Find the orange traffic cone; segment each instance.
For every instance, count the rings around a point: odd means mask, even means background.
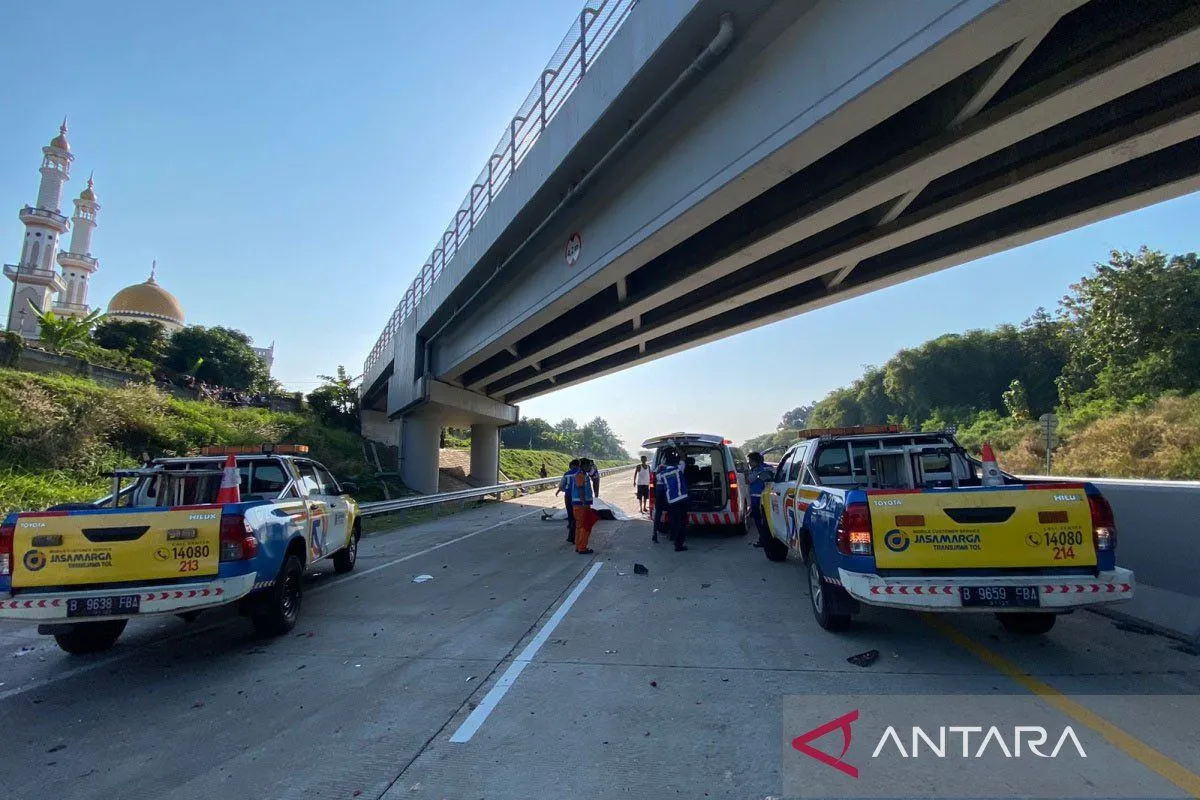
[[[982,449],[982,456],[981,456],[983,475],[982,480],[982,485],[987,486],[997,486],[1004,485],[1004,479],[998,466],[994,452],[990,443],[984,442]]]
[[[221,480],[220,488],[215,501],[216,504],[223,504],[240,503],[240,475],[236,465],[234,454],[229,454],[225,463]]]

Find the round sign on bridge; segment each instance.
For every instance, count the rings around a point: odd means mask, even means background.
[[[580,232],[575,232],[568,238],[565,249],[565,255],[567,266],[573,266],[578,261],[581,253],[582,245],[582,240]]]

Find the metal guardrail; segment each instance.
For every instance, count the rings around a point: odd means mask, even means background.
[[[363,373],[367,376],[385,354],[401,324],[417,307],[441,275],[444,268],[479,222],[497,195],[526,157],[538,139],[586,73],[588,67],[605,47],[638,0],[601,0],[594,5],[584,8],[544,69],[538,81],[512,119],[498,144],[429,258],[403,296],[364,363]]]
[[[358,504],[360,515],[369,516],[389,513],[459,501],[464,501],[494,495],[501,495],[506,492],[545,486],[555,486],[561,480],[561,476],[511,482],[485,487],[390,500]],[[599,471],[601,476],[635,468],[635,463],[623,466],[607,468]]]
[[[1138,479],[1050,475],[1022,475],[1018,478],[1045,481],[1076,482],[1090,482],[1094,484],[1107,484],[1119,486],[1142,487],[1154,487],[1183,489],[1187,488],[1200,489],[1200,481],[1151,479]]]

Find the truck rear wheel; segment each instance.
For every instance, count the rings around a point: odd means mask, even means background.
[[[114,645],[126,626],[128,620],[113,620],[100,622],[78,623],[61,633],[53,634],[59,647],[66,652],[75,655],[81,655],[107,650]]]
[[[787,545],[772,536],[769,536],[762,548],[767,559],[774,562],[782,562],[786,561],[789,549]]]
[[[287,633],[295,627],[301,607],[303,579],[303,567],[299,557],[294,553],[289,553],[286,557],[273,587],[260,598],[256,608],[252,613],[252,621],[257,632],[263,635],[273,636]]]
[[[1057,615],[1052,613],[1036,612],[1014,612],[1010,613],[1001,613],[996,615],[1007,632],[1024,635],[1040,635],[1049,632],[1055,624]]]
[[[342,574],[347,573],[353,570],[356,562],[358,545],[360,536],[359,530],[356,530],[352,532],[349,542],[346,547],[334,554],[333,559],[334,568],[337,574]]]
[[[837,592],[844,592],[841,588],[827,583],[816,559],[815,554],[810,551],[808,558],[808,571],[810,591],[810,599],[815,619],[822,629],[834,632],[844,631],[849,627],[851,620],[850,615],[830,613],[831,604],[837,599],[831,596]]]

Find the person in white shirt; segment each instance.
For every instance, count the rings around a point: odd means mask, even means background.
[[[640,512],[644,514],[648,513],[650,467],[649,467],[646,456],[642,456],[640,464],[636,465],[635,472],[634,481],[636,492],[636,496],[639,502]]]

